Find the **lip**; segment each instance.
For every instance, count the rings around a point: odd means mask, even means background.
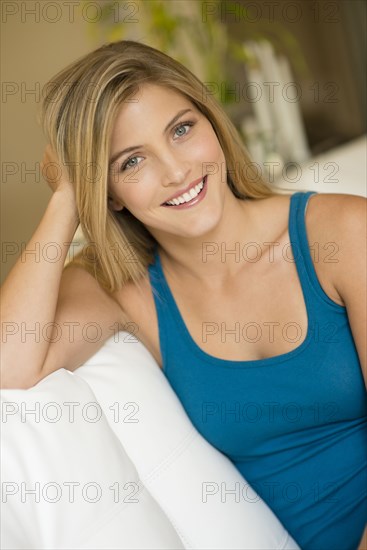
[[[203,179],[204,181],[204,185],[202,189],[198,195],[190,201],[188,202],[173,206],[174,205],[168,206],[170,205],[163,204],[163,207],[178,210],[185,209],[189,209],[195,206],[199,203],[205,198],[207,191],[208,184],[207,181],[208,178],[206,174]]]
[[[181,190],[165,200],[161,205],[161,206],[165,206],[165,203],[179,197],[190,190],[192,188],[199,184],[206,176],[204,176],[200,178],[191,183],[185,188],[182,190]]]

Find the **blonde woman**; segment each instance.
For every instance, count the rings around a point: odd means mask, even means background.
[[[366,246],[365,241],[366,201],[362,197],[299,191],[293,194],[278,194],[255,172],[237,131],[216,101],[190,71],[161,52],[138,42],[122,41],[99,48],[60,72],[45,88],[42,122],[48,141],[42,168],[54,193],[28,248],[56,243],[63,252],[58,261],[19,259],[3,286],[2,321],[42,327],[65,327],[61,337],[22,341],[19,333],[8,338],[3,350],[2,388],[28,388],[58,368],[74,370],[92,356],[117,329],[132,331],[155,357],[197,429],[212,445],[228,456],[261,496],[303,549],[356,549],[366,522],[366,397],[363,377],[366,367]],[[68,248],[79,222],[88,242],[83,252],[63,268]],[[83,327],[94,322],[100,337],[93,343],[83,338]]]

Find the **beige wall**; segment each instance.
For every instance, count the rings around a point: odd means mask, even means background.
[[[3,281],[19,254],[9,254],[9,248],[19,251],[22,242],[27,243],[38,224],[52,193],[39,175],[39,170],[35,173],[26,175],[26,170],[32,170],[42,158],[45,142],[42,132],[37,122],[37,114],[40,104],[40,89],[59,70],[78,57],[85,54],[96,46],[88,33],[88,25],[82,13],[75,10],[74,23],[63,2],[58,2],[60,8],[58,12],[51,6],[56,2],[20,2],[2,2],[1,57],[2,94],[1,113],[2,117],[1,152],[2,180],[1,187],[1,225],[2,259],[1,281]],[[35,21],[35,15],[25,12],[24,4],[30,11],[37,3],[40,8],[39,21]],[[60,14],[62,18],[57,22],[50,21]],[[10,10],[19,10],[14,15],[10,15]],[[42,13],[41,6],[47,6],[47,10]],[[26,90],[37,90],[27,95]]]

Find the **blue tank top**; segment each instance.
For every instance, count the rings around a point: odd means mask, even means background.
[[[291,197],[288,228],[293,255],[307,311],[308,329],[304,341],[290,352],[265,359],[241,361],[219,359],[204,352],[190,336],[165,277],[157,248],[149,272],[158,319],[160,347],[164,373],[195,427],[208,442],[230,459],[257,494],[266,502],[303,550],[356,550],[367,519],[367,399],[360,363],[348,320],[346,308],[332,301],[321,288],[313,265],[306,232],[305,211],[309,196],[316,192],[295,192]],[[232,487],[221,487],[221,499],[254,498],[254,492],[250,495],[245,481],[239,495]]]

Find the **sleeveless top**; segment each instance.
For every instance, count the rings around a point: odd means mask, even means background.
[[[355,550],[362,536],[367,517],[367,398],[360,363],[350,327],[346,309],[329,298],[320,285],[313,264],[306,235],[305,212],[308,199],[315,191],[297,192],[291,196],[288,225],[290,243],[307,310],[308,326],[306,337],[298,347],[287,353],[264,359],[239,361],[219,359],[204,352],[190,336],[165,277],[156,247],[153,263],[148,268],[157,314],[163,371],[193,424],[206,440],[232,461],[244,478],[244,485],[237,494],[233,487],[222,488],[221,499],[262,497],[303,550]]]

